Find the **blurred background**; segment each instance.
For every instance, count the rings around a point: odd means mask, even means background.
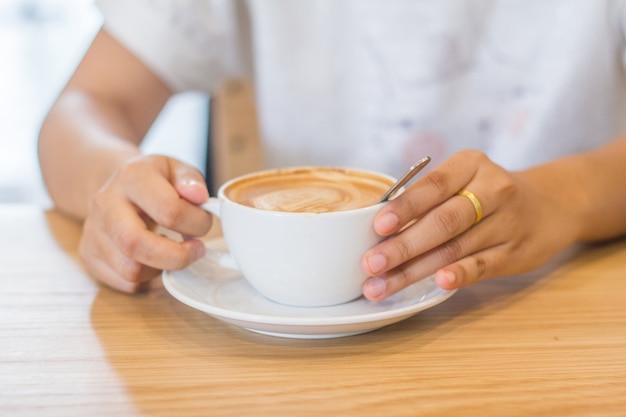
[[[0,0],[0,203],[32,203],[48,206],[50,202],[42,181],[38,165],[36,150],[37,135],[42,121],[49,107],[75,68],[102,23],[100,14],[93,0]],[[208,101],[203,95],[190,93],[172,99],[148,135],[143,146],[146,152],[167,153],[199,168],[203,167],[205,157]]]

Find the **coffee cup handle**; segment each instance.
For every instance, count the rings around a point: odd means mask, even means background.
[[[238,270],[239,269],[235,261],[230,252],[225,252],[206,247],[206,252],[204,257],[207,261],[225,268]],[[221,215],[219,198],[210,197],[208,201],[200,206],[203,209],[219,218]]]
[[[215,215],[215,216],[219,217],[221,216],[220,211],[220,203],[218,198],[216,197],[209,197],[209,199],[204,203],[200,205],[201,208],[210,213]]]

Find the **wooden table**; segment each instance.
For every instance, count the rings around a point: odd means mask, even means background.
[[[397,324],[366,334],[345,338],[321,340],[291,340],[260,335],[229,326],[179,302],[160,287],[145,295],[128,296],[97,285],[82,269],[76,254],[81,226],[57,213],[36,207],[0,205],[0,416],[329,416],[626,416],[626,240],[568,252],[548,267],[529,275],[491,280],[459,291],[444,303]]]

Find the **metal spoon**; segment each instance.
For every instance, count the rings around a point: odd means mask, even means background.
[[[378,203],[384,202],[388,200],[395,195],[396,192],[409,181],[428,164],[431,160],[430,156],[426,156],[410,167],[408,171],[395,183],[391,187],[381,198]]]

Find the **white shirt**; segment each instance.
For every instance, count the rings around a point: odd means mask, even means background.
[[[626,74],[623,66],[625,5],[623,0],[257,0],[98,0],[107,30],[177,91],[198,90],[209,92],[225,78],[247,76],[254,80],[261,128],[268,166],[323,164],[375,169],[396,176],[424,155],[431,155],[435,164],[462,148],[480,149],[507,169],[520,169],[603,144],[626,131]]]

